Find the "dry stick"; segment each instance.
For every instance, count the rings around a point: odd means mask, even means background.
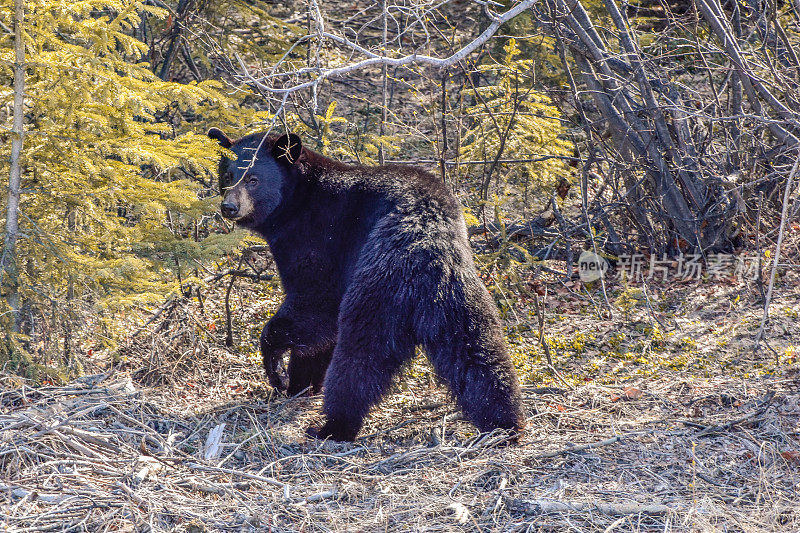
[[[645,73],[638,49],[614,0],[604,0],[607,10],[618,30],[617,38],[625,51],[629,63],[632,68],[639,87],[640,94],[655,130],[655,135],[671,160],[676,162],[680,160],[679,149],[685,147],[675,147],[662,108],[655,99],[651,82]],[[695,180],[679,166],[676,169],[679,179],[695,210],[701,207],[702,193]]]
[[[566,272],[564,278],[564,282],[569,281],[572,277],[574,265],[573,264],[573,258],[572,243],[567,224],[558,207],[555,192],[554,190],[551,194],[551,204],[553,209],[553,213],[558,223],[565,242],[566,266],[565,264]]]
[[[156,445],[165,450],[168,448],[167,444],[163,437],[155,430],[149,426],[132,417],[127,415],[115,407],[111,404],[107,404],[106,407],[115,413],[119,417],[127,422],[136,426],[142,429],[146,432],[145,438],[150,439],[156,443]]]
[[[144,511],[149,511],[149,506],[147,502],[142,498],[136,494],[134,492],[131,488],[121,481],[116,481],[114,486],[120,489],[127,497]]]
[[[538,293],[534,293],[534,300],[533,298],[534,307],[538,320],[538,339],[544,351],[549,367],[553,367],[553,364],[549,347],[544,338],[544,306],[547,293],[547,289],[545,286],[545,294],[540,305]]]
[[[237,270],[232,268],[207,277],[203,281],[207,283],[217,281],[227,276],[242,277],[250,279],[254,281],[269,281],[275,278],[270,274],[259,274],[250,272],[245,269]]]
[[[775,391],[771,389],[762,399],[757,406],[755,410],[744,416],[720,425],[715,425],[707,426],[698,433],[692,436],[696,438],[725,431],[739,424],[753,420],[765,412],[770,406],[771,402],[775,395]]]
[[[334,497],[338,494],[338,490],[334,487],[334,488],[308,496],[305,500],[308,503],[316,502],[325,499]]]
[[[258,481],[280,488],[287,486],[287,485],[272,478],[249,473],[233,469],[218,467],[211,467],[195,463],[187,463],[184,465],[190,469],[195,470],[213,473],[224,473]]]
[[[672,513],[675,510],[665,505],[657,504],[576,502],[565,502],[553,500],[540,499],[528,501],[509,497],[505,497],[505,503],[511,510],[533,515],[553,513],[586,512],[596,511],[608,515],[634,515],[638,514],[655,515],[662,515]]]
[[[553,30],[558,44],[557,48],[560,59],[572,92],[572,96],[574,100],[576,109],[581,117],[590,151],[590,161],[587,162],[582,170],[581,185],[582,211],[584,215],[592,244],[593,252],[599,256],[594,232],[592,228],[588,210],[588,184],[589,166],[590,162],[594,158],[593,143],[593,132],[579,96],[579,91],[566,58],[565,47],[558,24],[553,24]],[[607,309],[609,314],[608,318],[613,320],[613,314],[612,307],[608,298],[606,285],[604,275],[601,275],[600,280],[602,290]],[[583,160],[579,157],[575,158],[579,163]]]
[[[230,304],[230,295],[234,284],[238,276],[232,276],[227,288],[225,295],[226,328],[226,346],[230,347],[233,346],[232,323]],[[236,270],[240,270],[245,256],[246,252],[242,252]]]
[[[184,58],[184,61],[186,65],[198,82],[203,80],[203,78],[193,58],[192,58],[190,50],[185,41],[181,47],[181,52]]]
[[[266,84],[272,78],[282,74],[269,75],[256,78],[250,74],[244,63],[240,61],[242,72],[239,76],[259,89],[269,92],[286,95],[307,88],[317,86],[325,79],[332,77],[340,77],[348,73],[373,66],[382,65],[397,67],[409,65],[426,65],[440,68],[444,68],[458,63],[480,47],[496,34],[502,25],[535,5],[538,0],[524,0],[504,13],[490,17],[492,22],[482,33],[449,57],[441,58],[415,53],[396,58],[385,57],[370,51],[344,37],[320,30],[316,35],[319,40],[327,39],[368,57],[367,58],[345,66],[330,69],[316,68],[300,69],[292,72],[293,75],[314,74],[315,79],[287,87],[275,87]]]
[[[95,435],[84,430],[68,426],[52,427],[45,427],[42,423],[36,424],[45,428],[33,435],[33,438],[43,435],[49,434],[62,435],[69,435],[79,438],[84,441],[115,452],[119,451],[119,446],[113,444],[108,440],[111,436],[103,434],[99,435]],[[69,442],[74,442],[70,438]],[[68,439],[64,436],[63,439]]]
[[[547,161],[555,159],[565,161],[580,161],[580,158],[571,156],[555,155],[548,155],[528,154],[532,157],[516,158],[500,158],[497,163],[529,163]],[[421,159],[392,159],[384,161],[390,164],[417,165],[436,164],[441,163],[441,159]],[[453,166],[468,165],[484,165],[488,162],[485,160],[459,160],[456,152],[456,159],[452,160],[445,159],[444,164],[449,167]]]
[[[537,455],[533,458],[539,459],[556,457],[560,455],[564,455],[570,453],[579,453],[591,449],[607,446],[623,440],[624,436],[614,436],[614,437],[601,441],[575,446],[571,446],[566,448]]]
[[[540,303],[539,296],[536,292],[533,293],[534,299],[533,297],[534,308],[537,315],[538,323],[538,340],[544,351],[547,361],[547,367],[559,381],[561,381],[568,389],[572,390],[574,387],[568,383],[558,370],[555,367],[552,360],[550,349],[544,337],[544,312],[547,293],[547,287],[545,287],[545,292]]]
[[[7,207],[5,227],[5,240],[0,261],[0,282],[3,282],[3,276],[7,274],[9,278],[5,283],[6,300],[13,315],[11,326],[12,332],[18,332],[20,320],[19,312],[20,308],[19,283],[16,257],[17,253],[16,246],[19,230],[19,220],[20,189],[22,170],[22,153],[24,133],[24,99],[25,57],[23,37],[24,9],[24,0],[16,0],[14,19],[14,48],[15,52],[13,93],[14,93],[12,134]]]
[[[797,120],[797,115],[789,109],[772,94],[751,71],[744,60],[742,54],[725,18],[721,16],[721,9],[716,9],[717,5],[706,0],[696,0],[695,5],[709,24],[710,28],[723,44],[725,52],[739,74],[747,97],[757,114],[762,113],[762,106],[759,97],[789,125],[795,124]],[[767,125],[771,132],[787,146],[793,146],[799,143],[796,135],[783,127],[776,121],[769,121]]]
[[[697,234],[693,212],[676,183],[672,170],[665,158],[666,151],[643,118],[639,117],[635,100],[628,90],[628,84],[615,75],[607,60],[609,54],[602,42],[592,21],[580,2],[575,1],[570,13],[564,19],[579,42],[586,48],[586,53],[577,45],[570,45],[573,57],[598,107],[620,140],[624,139],[638,157],[648,157],[647,173],[662,201],[664,214],[670,218],[680,233],[692,241],[696,240]],[[558,0],[566,8],[565,0]],[[612,103],[610,95],[615,95]]]
[[[515,89],[514,100],[514,107],[504,132],[500,133],[500,142],[496,155],[493,160],[489,169],[484,171],[484,179],[481,191],[481,198],[485,201],[488,197],[488,191],[491,181],[492,176],[505,150],[506,143],[511,134],[511,130],[514,125],[517,114],[521,106],[521,100],[519,97],[518,89]],[[532,86],[526,93],[527,96],[532,90]],[[496,185],[497,188],[497,180]]]
[[[570,390],[574,390],[575,386],[571,385],[553,365],[549,365],[548,368],[553,374],[566,388]]]
[[[61,494],[48,494],[30,490],[20,487],[16,487],[12,485],[7,485],[0,483],[0,491],[5,492],[10,492],[11,495],[17,498],[35,497],[35,499],[48,504],[58,504],[69,496]]]
[[[756,285],[757,288],[761,297],[762,302],[766,302],[766,296],[764,292],[763,281],[763,273],[762,264],[763,256],[760,252],[760,240],[761,216],[765,198],[762,190],[759,193],[759,202],[756,221],[756,231],[755,235],[756,245],[756,250],[759,251],[758,258]]]
[[[141,326],[131,335],[130,339],[134,339],[143,331],[153,322],[158,319],[165,310],[177,302],[177,297],[171,296],[165,303],[160,306],[154,314]]]
[[[383,140],[385,133],[385,125],[387,120],[388,102],[388,67],[383,63],[381,72],[382,80],[382,99],[381,120],[379,128],[379,134],[381,139],[378,156],[380,165],[383,166],[385,163],[385,150]],[[382,0],[381,4],[382,10],[382,43],[381,54],[385,56],[387,47],[387,37],[388,15],[387,0]]]
[[[769,307],[772,295],[774,282],[779,261],[782,242],[786,223],[789,199],[793,179],[797,171],[800,164],[800,152],[787,179],[784,194],[780,225],[773,264],[771,271],[766,299],[764,305],[764,312],[759,330],[756,336],[755,343],[753,350],[755,352],[758,348],[763,337],[768,316]],[[776,351],[776,365],[780,362]]]
[[[498,122],[494,112],[488,105],[486,101],[477,89],[473,80],[462,63],[458,64],[464,74],[466,80],[469,81],[473,93],[487,112],[500,139],[504,144],[506,135]],[[500,161],[503,151],[502,145],[493,164],[496,165]],[[482,185],[481,190],[481,199],[486,199],[486,186]],[[482,202],[481,210],[483,214],[484,222],[484,227],[486,227],[485,214],[485,206]],[[486,175],[486,170],[485,166],[487,162],[485,159],[480,163],[484,165],[484,175]],[[489,173],[489,181],[494,167],[494,165]],[[515,105],[514,112],[515,114],[518,108]],[[513,120],[513,116],[509,124],[509,128]]]
[[[182,41],[183,20],[189,7],[189,0],[180,0],[177,7],[173,20],[174,24],[169,46],[159,74],[160,79],[166,81],[172,64]]]
[[[449,70],[445,68],[442,71],[442,79],[441,84],[442,88],[441,97],[441,120],[442,142],[440,158],[439,162],[442,181],[444,184],[446,181],[446,157],[448,149],[446,111],[447,113],[447,81],[449,74]]]

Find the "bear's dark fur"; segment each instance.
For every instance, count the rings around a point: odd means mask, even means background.
[[[394,374],[413,356],[415,346],[422,346],[437,373],[449,386],[465,416],[483,432],[497,428],[521,430],[525,422],[516,373],[505,349],[499,317],[493,301],[476,272],[460,205],[446,186],[427,172],[410,166],[363,167],[343,164],[304,148],[296,135],[273,136],[251,135],[234,142],[214,128],[208,134],[238,155],[235,162],[224,157],[220,165],[221,185],[227,189],[221,206],[222,214],[263,237],[271,248],[287,299],[264,329],[261,339],[262,356],[272,384],[281,386],[275,367],[283,352],[290,350],[288,393],[296,392],[310,385],[318,390],[324,377],[324,410],[328,420],[316,435],[340,440],[354,440],[370,408],[378,402],[390,386]]]

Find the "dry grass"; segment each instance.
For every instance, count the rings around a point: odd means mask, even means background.
[[[780,306],[796,306],[791,286],[778,297],[769,339],[785,360],[774,362],[771,352],[754,355],[743,347],[756,325],[757,306],[732,309],[721,296],[715,313],[702,289],[652,296],[679,306],[637,306],[607,323],[584,311],[575,292],[551,301],[547,329],[559,375],[542,371],[541,351],[526,334],[512,333],[515,351],[528,342],[529,364],[541,371],[524,387],[529,429],[519,446],[506,446],[504,435],[476,435],[419,359],[407,370],[401,384],[370,416],[358,442],[343,444],[305,439],[304,428],[319,422],[321,397],[282,398],[271,394],[253,357],[252,337],[278,299],[247,296],[253,287],[245,287],[234,310],[243,339],[236,350],[221,349],[221,329],[209,326],[209,301],[202,313],[185,302],[167,311],[124,351],[124,361],[108,371],[61,386],[31,387],[16,377],[4,376],[0,396],[0,523],[7,531],[563,531],[800,531],[800,389],[793,317]],[[664,322],[685,321],[675,335],[657,335],[640,327],[652,314]],[[585,339],[573,346],[555,339]],[[518,322],[526,309],[521,304],[513,320]]]
[[[407,394],[395,393],[370,419],[362,437],[354,445],[306,441],[301,432],[320,407],[320,398],[258,400],[170,397],[171,391],[142,389],[125,377],[97,376],[62,387],[9,387],[2,393],[1,444],[3,525],[10,531],[88,531],[149,530],[156,531],[277,530],[452,530],[456,528],[511,531],[554,529],[642,531],[659,530],[797,531],[800,526],[800,470],[787,451],[798,450],[799,395],[796,380],[750,381],[709,380],[694,388],[682,382],[649,381],[639,384],[644,393],[637,399],[614,401],[613,390],[591,384],[571,390],[526,389],[529,431],[520,446],[502,446],[503,435],[474,436],[471,427],[459,420],[439,388],[418,389],[419,404]],[[208,456],[208,435],[223,424],[220,456]],[[600,443],[598,447],[581,450],[580,445]]]

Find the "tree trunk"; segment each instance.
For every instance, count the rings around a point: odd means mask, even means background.
[[[382,80],[382,96],[381,119],[379,130],[379,134],[382,138],[385,134],[385,125],[387,118],[388,98],[387,100],[388,90],[388,74],[387,65],[383,63],[381,72]],[[382,42],[381,55],[385,56],[387,48],[388,14],[387,1],[382,0]],[[385,164],[385,153],[383,139],[380,140],[378,157],[380,166]]]
[[[180,0],[177,7],[173,24],[172,35],[170,39],[170,43],[159,73],[159,78],[165,81],[169,81],[168,79],[171,66],[177,53],[181,46],[183,25],[188,10],[190,6],[190,0]]]
[[[12,313],[11,329],[14,333],[19,331],[20,310],[19,280],[16,256],[16,246],[19,229],[18,219],[19,215],[21,171],[21,159],[24,131],[23,127],[24,81],[25,72],[24,59],[24,44],[22,34],[22,29],[24,18],[24,0],[15,0],[14,33],[15,62],[14,67],[14,93],[12,139],[11,146],[10,171],[4,247],[2,257],[2,273],[4,277],[3,284],[5,288],[6,300]]]

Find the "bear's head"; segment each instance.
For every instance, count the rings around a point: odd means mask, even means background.
[[[259,227],[278,209],[291,186],[290,182],[296,177],[298,161],[302,154],[302,146],[300,138],[295,133],[277,137],[258,134],[249,135],[237,141],[232,141],[220,129],[212,128],[208,133],[209,137],[218,141],[220,145],[236,154],[237,158],[233,160],[225,156],[221,159],[219,168],[220,194],[224,197],[219,209],[224,217],[236,221],[241,226],[252,229]]]

